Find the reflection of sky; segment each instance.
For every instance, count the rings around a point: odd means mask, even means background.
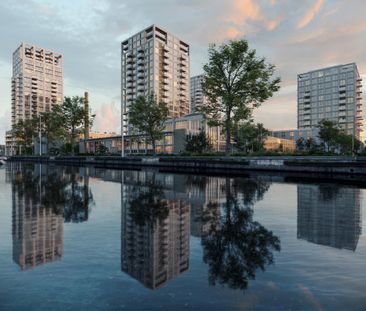
[[[262,201],[258,202],[254,208],[254,219],[280,238],[281,242],[281,252],[275,252],[275,264],[266,268],[265,272],[258,271],[255,280],[249,282],[248,290],[244,293],[217,286],[209,288],[208,281],[207,267],[202,261],[201,238],[191,237],[190,244],[190,266],[189,271],[172,280],[157,291],[151,291],[121,271],[121,184],[90,178],[90,186],[96,204],[91,209],[88,221],[81,223],[65,223],[64,228],[64,257],[61,261],[39,267],[31,271],[20,273],[11,258],[11,185],[4,183],[5,171],[0,169],[0,269],[0,308],[2,303],[12,304],[17,310],[26,309],[48,310],[46,301],[50,300],[55,308],[61,310],[73,307],[72,303],[78,303],[78,308],[92,310],[107,309],[113,306],[128,309],[132,306],[147,308],[152,306],[163,309],[172,309],[177,305],[191,309],[209,309],[216,310],[223,305],[227,309],[251,307],[264,308],[269,305],[298,309],[342,308],[349,305],[360,306],[364,300],[365,269],[366,253],[365,220],[366,208],[362,200],[362,232],[355,252],[317,245],[297,238],[297,184],[273,183]],[[366,190],[361,190],[363,197]]]

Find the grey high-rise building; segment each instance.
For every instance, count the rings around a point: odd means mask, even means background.
[[[11,84],[11,122],[12,126],[22,120],[31,119],[38,116],[41,112],[50,111],[56,105],[61,105],[63,102],[63,56],[59,53],[52,51],[33,45],[23,43],[14,51],[12,60],[13,70]],[[7,155],[14,155],[17,145],[10,131],[7,138]]]
[[[147,96],[154,93],[158,101],[162,101],[167,104],[169,111],[169,117],[176,118],[186,115],[190,113],[189,101],[190,63],[189,57],[190,53],[189,45],[183,41],[159,27],[152,25],[122,42],[121,47],[121,74],[122,94],[121,93],[122,114],[125,134],[130,133],[129,118],[129,109],[138,96]]]
[[[308,129],[316,127],[323,118],[334,122],[349,134],[359,137],[362,123],[361,110],[361,78],[355,63],[349,63],[351,64],[341,65],[320,69],[304,73],[298,75],[298,129]]]
[[[198,76],[193,76],[190,81],[191,85],[190,87],[191,91],[191,111],[193,112],[197,112],[197,108],[201,106],[206,104],[207,100],[206,96],[204,96],[202,88],[202,85],[203,75],[196,75]]]

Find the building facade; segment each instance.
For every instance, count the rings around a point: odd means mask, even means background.
[[[193,113],[177,119],[168,119],[165,124],[164,136],[162,140],[157,141],[156,148],[156,153],[175,153],[177,154],[185,151],[185,146],[186,136],[189,134],[197,134],[201,131],[205,132],[209,141],[210,141],[213,151],[225,151],[225,139],[221,133],[221,127],[209,127],[203,115],[197,113]],[[121,153],[122,147],[122,138],[121,135],[86,139],[86,148],[91,153],[96,153],[99,145],[103,144],[108,149],[108,153],[112,153],[117,154]],[[124,135],[124,146],[126,154],[143,153],[152,153],[152,145],[146,145],[143,138],[138,135],[132,135]],[[85,140],[81,140],[79,144],[80,152],[84,153]]]
[[[176,118],[186,115],[190,113],[189,99],[190,67],[190,52],[189,45],[178,38],[157,26],[153,25],[122,42],[121,47],[121,76],[122,90],[121,97],[123,125],[124,134],[131,134],[132,127],[129,124],[129,109],[138,96],[142,96],[146,97],[152,94],[156,96],[158,101],[162,101],[167,104],[169,111],[169,117]]]
[[[203,75],[199,75],[191,77],[190,82],[190,89],[191,93],[190,102],[191,111],[193,112],[197,112],[197,108],[201,106],[204,106],[207,102],[207,97],[203,95],[202,85]]]
[[[298,130],[300,129],[279,130],[272,131],[270,135],[274,137],[281,138],[281,139],[294,140],[295,142],[300,138],[304,138],[302,139],[306,140],[310,138],[313,139],[316,143],[320,143],[319,134],[319,128],[315,127],[315,128],[304,129]]]
[[[13,66],[13,70],[11,84],[11,122],[12,126],[22,120],[30,119],[39,115],[39,113],[52,110],[54,106],[62,104],[64,91],[63,88],[63,56],[59,53],[52,51],[33,45],[22,43],[15,51],[12,58]],[[15,139],[7,140],[7,154],[11,155],[16,153],[17,146]]]
[[[315,128],[323,118],[334,122],[347,133],[359,138],[362,124],[361,109],[361,79],[357,67],[355,63],[345,64],[312,71],[298,75],[298,130]]]

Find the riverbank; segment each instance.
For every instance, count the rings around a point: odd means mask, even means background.
[[[90,156],[60,156],[56,157],[38,156],[16,156],[9,159],[10,162],[17,161],[43,163],[52,163],[64,165],[89,166],[112,168],[136,168],[151,167],[168,168],[175,171],[195,172],[196,171],[222,171],[228,173],[235,173],[249,171],[262,171],[295,172],[358,175],[366,175],[366,157],[355,157],[305,156],[278,156],[256,157],[192,157],[174,156],[170,157],[166,156],[162,157],[132,157]]]

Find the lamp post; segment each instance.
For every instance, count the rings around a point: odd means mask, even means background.
[[[42,141],[41,126],[41,115],[39,115],[39,154],[41,157],[42,153]]]

